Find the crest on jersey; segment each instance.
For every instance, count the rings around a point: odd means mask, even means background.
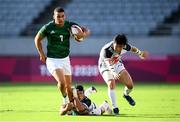
[[[54,34],[55,32],[53,29],[50,33],[50,34]]]

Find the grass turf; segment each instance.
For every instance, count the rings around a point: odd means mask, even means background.
[[[0,122],[28,121],[35,122],[39,121],[50,122],[56,121],[67,122],[120,122],[118,121],[125,122],[135,122],[133,121],[145,122],[149,121],[154,122],[180,122],[180,84],[136,84],[132,95],[136,101],[136,106],[132,107],[127,102],[122,96],[123,86],[118,84],[116,88],[116,92],[118,105],[120,109],[120,115],[116,116],[102,115],[104,116],[59,116],[58,113],[59,107],[61,103],[61,96],[57,90],[56,85],[52,84],[10,84],[0,84]],[[94,101],[98,106],[105,100],[109,100],[107,94],[107,88],[105,84],[93,84],[97,88],[98,92],[90,96],[91,100]],[[85,88],[89,88],[92,84],[84,84]]]

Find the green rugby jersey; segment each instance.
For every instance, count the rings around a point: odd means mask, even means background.
[[[66,21],[64,21],[64,25],[63,27],[59,27],[54,23],[56,22],[52,21],[42,27],[39,31],[40,35],[43,37],[47,37],[48,42],[47,45],[47,57],[54,58],[64,58],[68,56],[70,52],[70,29],[72,25],[77,24],[72,22]]]

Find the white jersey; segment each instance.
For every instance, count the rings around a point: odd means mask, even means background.
[[[113,41],[112,41],[108,43],[103,46],[100,52],[99,60],[98,62],[98,66],[100,70],[101,73],[107,70],[111,70],[112,69],[108,66],[110,65],[112,66],[119,62],[123,62],[121,60],[122,55],[128,51],[130,51],[131,47],[129,44],[126,44],[124,48],[122,49],[121,53],[116,53],[113,48]],[[109,60],[107,63],[106,59],[110,59]]]

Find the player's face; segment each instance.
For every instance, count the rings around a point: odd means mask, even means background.
[[[79,100],[82,100],[84,97],[85,96],[83,91],[77,91],[77,93]]]
[[[117,53],[121,53],[121,52],[124,47],[124,45],[121,45],[114,43],[113,46],[115,52]]]
[[[54,18],[56,24],[62,26],[64,25],[65,15],[65,13],[63,12],[59,12],[55,11],[54,14],[53,18]]]

